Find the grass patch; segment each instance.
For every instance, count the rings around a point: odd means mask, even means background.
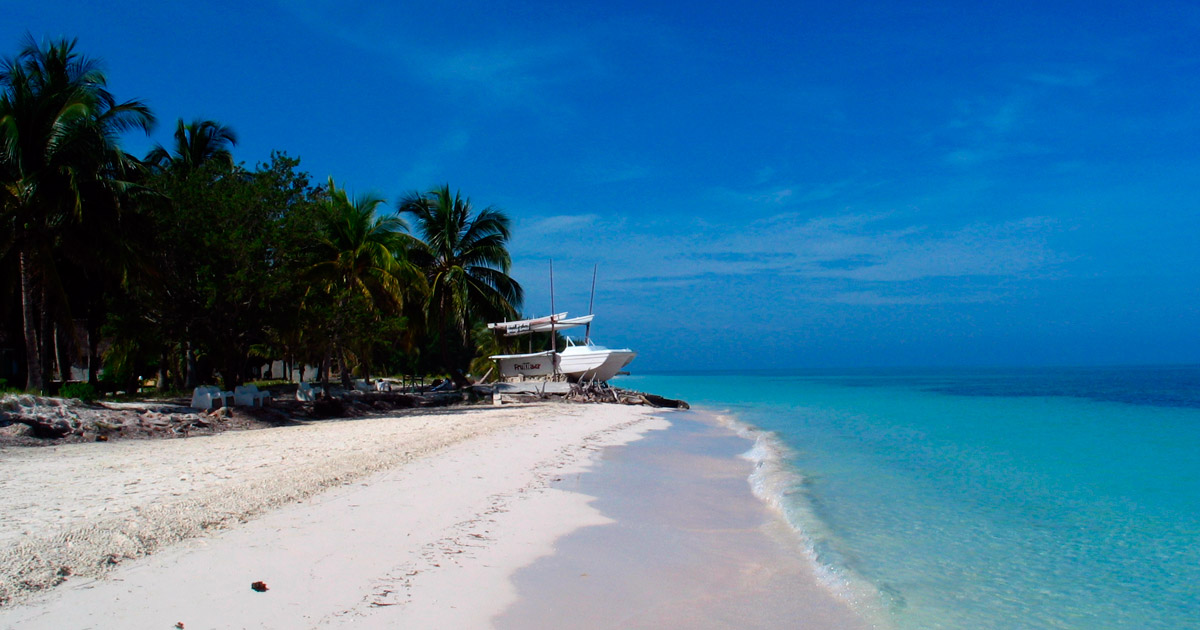
[[[60,388],[59,392],[59,396],[63,398],[72,398],[81,400],[85,402],[92,402],[101,396],[98,391],[93,385],[87,383],[67,383]]]

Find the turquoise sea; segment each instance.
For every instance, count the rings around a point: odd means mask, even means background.
[[[827,587],[871,617],[899,629],[1014,629],[1018,628],[1163,629],[1200,628],[1200,367],[795,371],[791,372],[660,374],[620,378],[616,385],[679,398],[728,418],[757,442],[747,455],[758,463],[750,482],[758,495],[776,507],[803,541]]]

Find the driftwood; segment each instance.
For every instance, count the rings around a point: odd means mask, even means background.
[[[22,416],[15,419],[15,421],[29,426],[34,437],[45,439],[56,439],[64,437],[74,432],[76,428],[72,423],[67,420],[60,418],[53,418],[42,416]]]
[[[629,405],[644,405],[660,408],[691,409],[687,401],[666,398],[661,396],[600,385],[593,384],[585,385],[575,384],[566,399],[571,402],[590,403],[615,403]]]
[[[641,397],[648,405],[659,408],[690,409],[690,405],[685,401],[681,400],[664,398],[664,397],[652,394],[642,394]]]

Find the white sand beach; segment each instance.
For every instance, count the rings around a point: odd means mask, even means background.
[[[482,627],[517,599],[508,576],[553,551],[556,540],[581,526],[605,522],[585,495],[551,487],[552,482],[583,472],[601,447],[629,442],[645,432],[670,426],[659,411],[627,406],[551,404],[497,408],[465,407],[387,417],[310,423],[306,425],[183,439],[0,449],[5,474],[0,481],[0,596],[10,601],[0,610],[0,628],[145,628]],[[252,590],[253,582],[264,582],[266,592]]]

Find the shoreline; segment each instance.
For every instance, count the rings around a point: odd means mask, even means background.
[[[626,406],[547,404],[467,407],[148,443],[72,444],[42,449],[0,449],[11,477],[0,481],[0,493],[38,477],[54,481],[0,507],[0,567],[9,592],[22,562],[40,563],[40,579],[64,582],[41,592],[21,592],[0,611],[0,627],[86,627],[96,619],[124,627],[335,627],[613,627],[609,610],[640,610],[621,619],[621,626],[662,627],[748,627],[865,628],[869,625],[823,584],[799,537],[751,485],[762,461],[753,459],[755,436],[744,426],[711,412],[676,412]],[[584,564],[593,585],[607,569],[610,588],[599,593],[571,592]],[[598,619],[556,619],[554,610],[584,610],[599,603],[606,609]],[[54,571],[82,559],[93,562],[92,570]],[[269,589],[260,594],[249,587],[259,580]]]
[[[493,619],[494,627],[502,629],[611,628],[792,628],[848,630],[885,627],[831,586],[807,548],[807,542],[751,484],[762,471],[762,459],[754,452],[763,447],[756,430],[706,409],[673,416],[671,428],[606,450],[602,463],[585,474],[558,484],[589,497],[593,506],[609,522],[576,529],[556,542],[555,553],[519,569],[512,577],[522,598]]]

